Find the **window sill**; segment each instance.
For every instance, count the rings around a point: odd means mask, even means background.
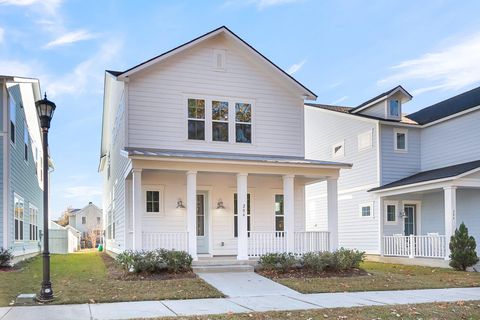
[[[398,220],[396,221],[386,221],[385,220],[384,225],[398,225]]]
[[[397,153],[408,153],[408,150],[406,149],[394,149],[394,152]]]

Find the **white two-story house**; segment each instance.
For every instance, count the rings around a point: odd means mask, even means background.
[[[68,215],[68,224],[74,228],[81,233],[81,237],[82,241],[91,242],[92,240],[93,234],[95,234],[96,244],[100,243],[104,228],[103,220],[103,216],[102,209],[96,206],[93,202],[89,202],[84,208],[78,209],[69,210]]]
[[[340,169],[351,166],[335,161],[305,159],[304,100],[316,100],[316,95],[278,67],[227,28],[221,27],[125,71],[105,71],[103,124],[99,170],[103,177],[103,208],[107,232],[106,249],[114,253],[129,249],[144,249],[167,248],[187,251],[196,259],[200,256],[236,256],[240,261],[269,252],[297,252],[333,249],[337,247],[337,181]],[[306,232],[305,186],[320,181],[327,183],[328,228],[323,231]]]
[[[440,261],[449,257],[449,240],[456,227],[463,221],[480,245],[480,87],[404,116],[401,107],[413,97],[403,88],[399,86],[355,107],[334,106],[307,103],[305,107],[306,147],[306,156],[311,159],[325,159],[353,164],[353,169],[343,171],[339,181],[339,245],[364,250],[368,253],[381,256],[417,258],[414,263],[445,264]],[[307,186],[307,230],[326,230],[326,186],[322,183]]]

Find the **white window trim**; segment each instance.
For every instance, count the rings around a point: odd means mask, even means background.
[[[256,142],[255,130],[256,120],[256,101],[251,98],[232,97],[203,95],[183,93],[184,125],[184,142],[191,144],[219,144],[224,145],[228,144],[235,145],[236,148],[241,147],[250,147],[255,146]],[[198,140],[188,139],[188,120],[190,119],[188,116],[188,99],[198,99],[205,100],[205,140]],[[223,101],[228,102],[229,108],[228,112],[229,116],[228,125],[229,123],[229,137],[228,142],[224,141],[213,141],[212,132],[212,101]],[[236,142],[236,138],[235,103],[245,103],[251,105],[251,143],[246,143]]]
[[[153,217],[164,216],[165,214],[165,198],[164,194],[165,186],[163,185],[143,185],[142,188],[143,197],[142,195],[143,203],[143,207],[144,215],[146,216]],[[146,195],[147,190],[148,191],[158,191],[159,193],[159,212],[147,212]]]
[[[345,140],[341,140],[343,141],[336,143],[332,145],[331,150],[332,158],[341,158],[345,157]],[[342,152],[337,154],[335,152],[335,148],[339,146],[343,147],[341,148]]]
[[[400,99],[389,98],[386,100],[385,109],[385,118],[388,119],[400,120],[401,119],[402,111],[402,103]],[[390,101],[392,100],[397,100],[399,103],[399,114],[398,116],[392,115],[390,113]]]
[[[359,204],[359,216],[362,218],[372,218],[374,217],[374,213],[373,210],[374,206],[373,202],[365,202],[367,203],[363,203]],[[369,207],[370,209],[370,215],[368,216],[363,216],[362,213],[362,208],[364,208],[365,207]]]
[[[397,225],[399,221],[399,217],[398,219],[399,213],[399,202],[397,201],[384,201],[384,224],[387,225]],[[387,207],[393,205],[395,206],[395,220],[393,221],[388,221],[388,214]]]
[[[226,70],[226,50],[224,49],[213,49],[212,66],[214,71],[220,71],[225,72]],[[218,67],[217,62],[217,56],[220,55],[222,56],[223,65],[222,67]]]
[[[393,142],[394,140],[394,151],[400,153],[407,153],[408,151],[408,129],[400,128],[394,128],[393,131],[394,137]],[[397,135],[398,133],[402,133],[405,134],[405,149],[398,149],[397,146]]]
[[[36,233],[35,237],[36,239],[30,241],[36,242],[39,241],[39,231],[38,227],[39,227],[38,219],[38,215],[39,211],[37,207],[36,206],[29,203],[29,225],[32,225],[32,221],[31,222],[32,214],[32,208],[35,212],[35,222],[33,225],[36,226]],[[29,239],[30,239],[31,235],[29,235]],[[29,227],[29,231],[31,231],[30,229]]]
[[[358,151],[362,151],[372,149],[373,145],[373,128],[369,130],[359,134],[358,133],[357,140]],[[360,143],[362,136],[367,136],[370,138],[370,142],[368,146],[361,147],[360,144]]]
[[[24,198],[19,195],[16,193],[14,193],[13,206],[14,227],[13,234],[14,232],[14,242],[17,243],[23,242],[25,239],[25,232],[24,234],[25,225],[24,227],[25,221],[25,203]],[[15,220],[17,220],[15,213],[15,202],[16,204],[15,198],[18,198],[19,202],[22,202],[23,204],[23,210],[22,219],[18,219],[18,220],[23,222],[23,227],[22,225],[23,232],[21,233],[22,235],[22,239],[16,239],[15,234]]]

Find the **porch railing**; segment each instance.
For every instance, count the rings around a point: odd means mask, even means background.
[[[188,232],[143,232],[143,247],[145,250],[166,249],[171,250],[188,251]]]
[[[447,242],[446,236],[442,235],[417,235],[419,236],[412,235],[408,236],[396,235],[391,236],[384,236],[384,256],[400,256],[414,258],[414,257],[433,258],[445,258],[446,254]]]
[[[257,257],[269,253],[280,253],[287,252],[287,244],[288,234],[285,232],[273,231],[261,232],[254,231],[249,232],[248,245],[248,255],[250,256]],[[302,254],[308,252],[328,251],[330,247],[329,244],[329,232],[318,231],[320,232],[311,231],[313,232],[294,232],[294,247],[292,251],[295,254]]]

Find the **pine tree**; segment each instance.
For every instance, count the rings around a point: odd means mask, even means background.
[[[469,236],[468,229],[463,222],[462,222],[458,229],[455,230],[455,234],[451,237],[449,246],[451,254],[450,255],[450,266],[457,270],[465,271],[469,267],[475,265],[479,260],[476,253],[476,242],[473,236]]]

